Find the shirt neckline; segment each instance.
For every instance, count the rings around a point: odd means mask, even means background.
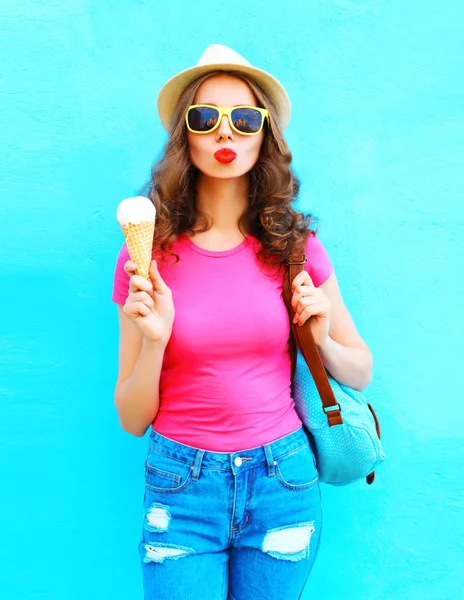
[[[187,238],[187,242],[190,247],[196,252],[203,255],[214,258],[218,258],[230,256],[235,254],[239,252],[249,245],[250,240],[250,236],[248,234],[243,241],[237,246],[228,250],[220,251],[215,251],[209,250],[202,248],[194,243],[191,239]]]

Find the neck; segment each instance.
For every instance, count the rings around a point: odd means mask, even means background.
[[[213,221],[213,229],[224,231],[236,230],[240,218],[246,210],[248,205],[248,176],[246,175],[230,179],[223,179],[211,178],[200,172],[199,171],[197,182],[197,204],[199,211],[207,215]]]

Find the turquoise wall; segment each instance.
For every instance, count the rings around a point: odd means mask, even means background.
[[[4,73],[1,97],[2,141],[0,215],[1,248],[0,493],[0,597],[4,600],[115,600],[142,597],[136,544],[141,531],[143,468],[147,441],[120,431],[113,402],[118,340],[116,309],[110,302],[113,268],[123,238],[114,217],[118,201],[140,189],[166,138],[155,113],[157,91],[169,76],[195,62],[208,43],[226,43],[284,81],[293,101],[293,117],[287,136],[302,185],[301,206],[319,215],[321,237],[333,259],[346,302],[375,356],[375,378],[368,393],[380,416],[388,459],[371,488],[362,482],[343,489],[323,486],[325,525],[319,555],[304,597],[331,600],[456,600],[462,582],[457,559],[464,539],[461,459],[463,410],[460,376],[463,332],[457,293],[462,292],[464,151],[463,3],[456,1],[344,0],[223,3],[147,0],[49,0],[45,1],[5,0],[1,3],[0,70]]]

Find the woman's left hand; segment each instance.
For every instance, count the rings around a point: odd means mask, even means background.
[[[295,313],[293,322],[301,326],[310,318],[312,317],[310,324],[313,337],[318,348],[321,348],[329,338],[331,305],[327,297],[322,289],[315,287],[308,272],[304,270],[295,277],[292,286],[292,306]]]

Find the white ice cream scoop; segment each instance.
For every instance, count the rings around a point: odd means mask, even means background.
[[[156,210],[154,205],[148,198],[141,196],[127,198],[120,203],[117,209],[116,217],[121,226],[128,226],[129,223],[138,224],[144,221],[154,222],[156,217]]]

